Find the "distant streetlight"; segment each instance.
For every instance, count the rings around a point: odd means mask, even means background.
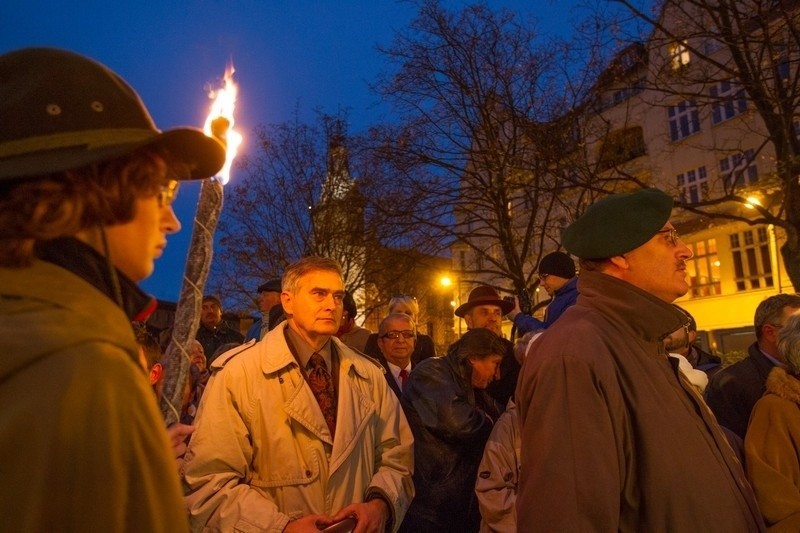
[[[439,282],[442,287],[447,288],[451,287],[453,283],[452,279],[448,276],[447,275],[443,275],[439,280]]]

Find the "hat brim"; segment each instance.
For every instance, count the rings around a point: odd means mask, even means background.
[[[476,300],[471,302],[467,302],[458,307],[454,312],[456,316],[463,318],[465,314],[475,307],[483,305],[491,305],[500,307],[503,315],[507,314],[514,309],[514,303],[500,299],[496,300],[492,299],[488,300]]]
[[[155,130],[141,130],[140,140],[132,142],[127,137],[119,142],[114,141],[115,130],[109,130],[107,134],[108,140],[100,146],[86,144],[62,146],[53,146],[45,143],[41,150],[27,151],[17,156],[10,156],[0,159],[0,180],[31,177],[70,170],[116,158],[150,146],[161,146],[176,158],[189,166],[189,175],[184,179],[201,179],[213,176],[221,169],[225,161],[225,148],[219,141],[206,135],[199,128],[181,127],[162,132]]]

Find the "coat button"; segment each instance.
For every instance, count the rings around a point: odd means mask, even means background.
[[[312,471],[308,470],[307,469],[305,473],[306,477],[310,478],[311,476],[311,472]]]

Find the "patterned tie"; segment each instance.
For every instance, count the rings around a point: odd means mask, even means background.
[[[321,409],[324,416],[332,437],[334,437],[336,421],[336,401],[333,384],[324,357],[315,351],[312,355],[307,366],[308,370],[308,383]]]
[[[399,371],[399,376],[401,384],[401,390],[404,389],[409,374],[406,369],[401,369],[400,373]]]

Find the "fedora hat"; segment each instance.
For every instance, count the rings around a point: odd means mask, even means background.
[[[492,305],[500,307],[504,316],[514,308],[514,303],[501,299],[493,287],[482,285],[473,289],[469,294],[467,302],[461,305],[455,310],[454,314],[459,317],[463,318],[466,313],[476,306],[485,305]]]
[[[98,62],[70,51],[48,48],[27,48],[0,55],[0,180],[31,177],[73,169],[122,156],[144,147],[159,146],[189,166],[191,179],[210,177],[217,173],[225,161],[225,150],[222,144],[196,128],[182,127],[162,132],[158,130],[137,93],[119,76]]]

